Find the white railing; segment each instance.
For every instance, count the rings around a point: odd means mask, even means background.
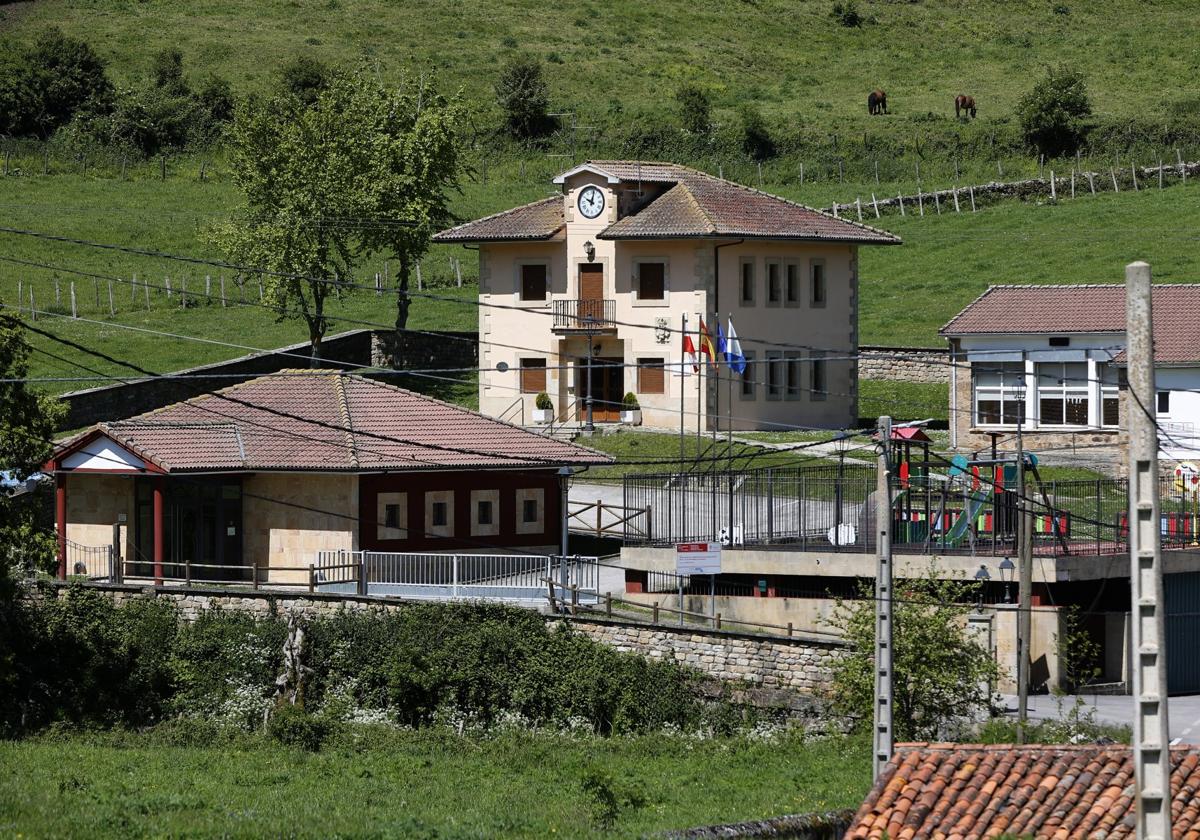
[[[595,557],[559,557],[540,555],[504,555],[378,552],[367,551],[328,550],[318,552],[313,572],[319,591],[436,599],[536,600],[546,598],[546,578],[561,581],[564,586],[578,588],[582,600],[595,603],[597,596],[599,571]]]

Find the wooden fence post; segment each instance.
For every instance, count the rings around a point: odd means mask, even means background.
[[[224,276],[222,272],[219,277],[219,283],[221,302],[222,309],[226,307],[226,293]]]
[[[34,289],[32,282],[29,290],[30,306],[30,315],[32,321],[36,322],[37,318],[37,314],[35,302]],[[18,296],[18,309],[19,307],[20,299]]]
[[[1158,187],[1161,191],[1163,188],[1163,161],[1160,156],[1158,163]]]
[[[76,293],[75,286],[75,282],[71,280],[70,290],[72,318],[78,318]]]
[[[652,605],[652,624],[659,624],[659,604],[656,600]]]
[[[115,317],[115,307],[113,291],[113,283],[110,278],[108,281],[108,297],[110,308],[110,316]]]
[[[206,304],[211,302],[211,276],[206,274],[205,279],[205,292]]]
[[[953,190],[954,209],[956,213],[960,213],[959,194],[959,188],[955,187]]]
[[[1114,192],[1119,192],[1119,187],[1115,173],[1114,169],[1110,168],[1110,173],[1114,189]]]
[[[166,295],[169,301],[172,296],[172,287],[170,277],[165,278]]]
[[[876,197],[877,196],[872,192],[872,203],[876,220],[880,218],[880,214]]]
[[[612,605],[613,601],[611,592],[605,592],[605,610],[607,617],[611,618],[612,614]]]
[[[148,283],[143,282],[143,286],[145,305],[146,310],[149,311],[150,309],[150,289]]]
[[[1131,162],[1131,173],[1133,185],[1135,192],[1140,190],[1139,189],[1136,172],[1136,164]]]
[[[898,198],[900,213],[902,217],[905,216],[905,210],[903,201],[903,197],[902,193],[898,193]]]
[[[1050,181],[1049,179],[1051,198],[1052,202],[1056,202],[1057,198],[1056,193],[1056,186],[1054,172],[1051,168],[1050,173]]]
[[[974,193],[973,189],[973,185],[969,185],[969,193],[972,213],[976,212],[976,206]]]

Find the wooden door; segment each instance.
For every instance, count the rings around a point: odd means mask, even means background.
[[[589,394],[593,396],[593,422],[619,422],[624,383],[624,360],[619,358],[593,358],[591,365],[591,375],[589,380],[585,361],[579,366],[580,388],[579,416],[581,420],[586,419],[586,399]]]
[[[588,320],[595,322],[603,320],[604,277],[602,263],[584,263],[579,265],[579,309],[578,316],[581,321]]]

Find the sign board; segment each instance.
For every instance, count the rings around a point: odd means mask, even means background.
[[[720,543],[684,543],[676,545],[677,557],[677,575],[713,575],[721,573],[721,555],[722,547]]]

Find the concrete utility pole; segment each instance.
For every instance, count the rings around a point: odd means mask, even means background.
[[[891,537],[892,533],[892,506],[889,457],[891,430],[891,417],[883,416],[878,420],[879,448],[876,499],[878,558],[875,597],[876,618],[875,685],[873,764],[874,778],[878,779],[893,755],[894,738],[893,721],[893,631],[892,596],[893,578]]]
[[[1017,520],[1018,566],[1017,660],[1018,712],[1017,743],[1024,743],[1028,714],[1028,698],[1031,664],[1032,556],[1032,512],[1029,508],[1026,490],[1025,459],[1022,430],[1025,420],[1025,409],[1028,399],[1028,384],[1023,366],[1022,374],[1024,385],[1019,391],[1022,397],[1019,401],[1016,446],[1017,452]]]
[[[1135,700],[1133,725],[1137,837],[1141,840],[1168,840],[1172,836],[1166,652],[1158,487],[1157,438],[1150,265],[1139,261],[1126,266],[1126,295],[1129,408],[1129,446],[1128,457],[1131,588],[1132,689]]]

